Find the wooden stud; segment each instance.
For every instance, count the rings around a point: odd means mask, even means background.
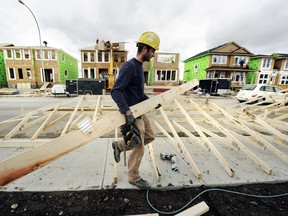
[[[44,129],[47,124],[48,124],[52,117],[57,111],[57,110],[60,105],[59,103],[50,114],[47,118],[38,129],[32,137],[31,140],[33,140],[37,139],[40,134]]]
[[[69,129],[73,119],[75,116],[80,105],[81,105],[83,98],[83,96],[81,96],[78,102],[78,103],[75,108],[68,121],[60,136],[63,136]]]
[[[159,109],[167,124],[170,129],[170,130],[173,134],[176,143],[177,143],[181,146],[181,150],[182,150],[184,155],[188,162],[190,167],[191,167],[197,179],[199,179],[203,176],[202,175],[199,169],[188,151],[180,138],[177,133],[175,129],[170,121],[166,115],[164,110],[163,110],[161,106]]]
[[[117,111],[110,114],[104,118],[100,119],[94,123],[91,133],[85,134],[80,130],[73,131],[57,138],[51,141],[20,153],[20,154],[11,156],[5,160],[0,161],[0,185],[4,185],[34,170],[35,167],[42,166],[74,150],[111,131],[125,123],[125,117],[119,112]],[[191,81],[176,87],[174,87],[169,90],[142,102],[131,107],[130,107],[135,118],[155,108],[160,103],[162,104],[173,99],[178,95],[198,85],[199,81]]]
[[[189,114],[185,111],[178,101],[176,99],[174,100],[177,105],[182,113],[184,114],[187,119],[187,122],[193,127],[203,140],[204,142],[208,144],[209,148],[227,172],[230,177],[233,177],[235,172],[231,166],[221,154],[218,150],[210,141],[203,132],[198,126],[192,119]]]
[[[16,124],[18,125],[14,127],[3,139],[4,140],[6,140],[13,136],[17,131],[19,131],[22,126],[23,125],[29,120],[32,114],[32,112],[31,112],[27,114],[19,124]]]

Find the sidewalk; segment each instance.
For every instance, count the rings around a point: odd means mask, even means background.
[[[272,168],[272,175],[266,173],[245,154],[241,150],[237,152],[228,148],[215,140],[211,140],[235,171],[235,175],[231,178],[222,166],[211,152],[207,152],[204,148],[197,144],[193,144],[189,138],[183,137],[182,140],[202,174],[201,180],[196,178],[190,166],[177,154],[179,171],[174,173],[171,169],[171,163],[160,159],[160,153],[178,153],[175,146],[171,144],[167,138],[157,138],[152,144],[154,150],[156,162],[159,166],[161,174],[158,181],[147,147],[145,153],[140,169],[141,174],[143,178],[150,182],[153,188],[160,189],[176,189],[184,187],[196,187],[201,185],[212,186],[219,186],[247,184],[255,183],[282,182],[288,181],[288,168],[287,164],[272,153],[257,146],[253,145],[246,145],[251,150]],[[2,187],[0,191],[69,191],[117,188],[124,189],[137,188],[129,184],[127,178],[127,167],[124,166],[123,159],[123,154],[121,154],[121,160],[118,165],[118,183],[114,185],[114,162],[111,144],[113,140],[112,138],[98,138],[78,149],[44,166]],[[20,148],[1,148],[0,159],[2,160],[23,150]],[[286,154],[288,154],[288,148],[277,146]],[[127,152],[127,159],[130,153]]]

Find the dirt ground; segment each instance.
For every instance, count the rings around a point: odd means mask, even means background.
[[[0,215],[38,215],[106,215],[130,215],[156,213],[149,204],[148,201],[158,210],[159,215],[164,215],[173,213],[168,215],[174,215],[180,212],[174,212],[180,209],[199,194],[204,191],[212,188],[201,187],[189,188],[175,190],[168,190],[164,191],[158,190],[141,190],[132,190],[112,189],[100,190],[78,191],[37,192],[0,192]],[[238,192],[256,195],[267,196],[286,193],[286,196],[275,198],[256,198],[220,191],[213,191],[205,192],[194,200],[187,208],[191,207],[202,201],[206,202],[210,209],[204,216],[221,216],[225,215],[242,216],[248,215],[259,216],[271,215],[280,216],[288,216],[288,182],[284,183],[272,184],[258,184],[244,185],[233,187],[223,187],[218,189],[231,190]]]

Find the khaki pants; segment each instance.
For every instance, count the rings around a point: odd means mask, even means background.
[[[128,159],[128,180],[133,182],[137,181],[141,179],[141,177],[139,173],[139,169],[144,153],[144,147],[145,145],[150,143],[151,142],[155,139],[155,136],[153,130],[152,130],[150,122],[145,113],[142,116],[135,119],[135,123],[140,132],[141,140],[141,145],[131,149],[129,146],[126,146],[126,151],[130,150],[132,151]],[[123,139],[122,141],[117,142],[118,145],[121,151],[124,151],[124,147],[125,143]]]

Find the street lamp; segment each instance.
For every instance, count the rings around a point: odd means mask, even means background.
[[[22,0],[18,0],[18,2],[26,7],[31,13],[32,14],[35,21],[37,25],[39,36],[40,47],[41,53],[42,68],[41,73],[43,78],[44,84],[44,95],[46,95],[46,87],[45,83],[46,81],[45,74],[44,63],[43,58],[43,54],[41,35],[39,26],[37,20],[35,16],[31,10]]]

